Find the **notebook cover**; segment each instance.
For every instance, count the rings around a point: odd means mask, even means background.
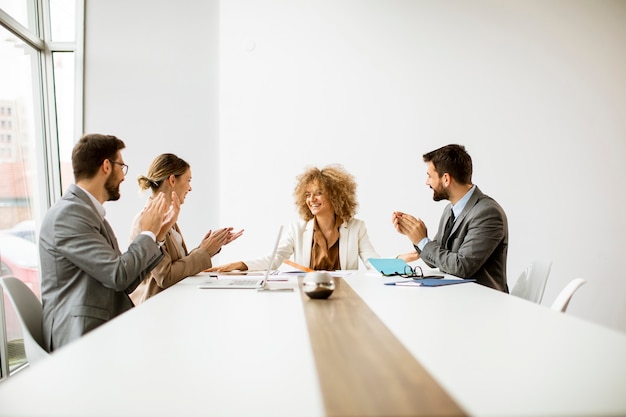
[[[405,267],[409,266],[404,260],[396,258],[369,258],[368,260],[373,267],[381,273],[385,275],[400,274],[405,274]]]

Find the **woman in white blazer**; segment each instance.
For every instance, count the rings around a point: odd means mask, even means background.
[[[271,268],[277,268],[285,260],[293,256],[293,262],[316,270],[359,270],[359,258],[367,268],[372,268],[367,259],[380,257],[369,240],[364,222],[354,218],[358,204],[356,200],[356,183],[353,176],[338,165],[331,165],[320,169],[315,167],[308,169],[298,177],[298,182],[294,191],[295,203],[302,219],[290,224],[279,244],[275,261]],[[235,262],[212,268],[213,271],[224,272],[236,270],[263,270],[270,267],[271,255],[254,259]]]

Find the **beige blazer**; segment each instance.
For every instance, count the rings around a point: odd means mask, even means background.
[[[129,295],[136,306],[152,296],[177,283],[186,277],[194,275],[212,266],[211,258],[205,250],[201,248],[196,248],[189,254],[184,239],[182,239],[182,251],[177,242],[170,229],[165,238],[165,243],[162,248],[165,256],[150,273],[149,277],[142,281],[136,289]],[[138,217],[136,217],[131,230],[131,240],[139,231]],[[182,237],[179,227],[176,223],[173,227]]]
[[[363,221],[354,218],[340,226],[339,249],[339,254],[341,269],[346,270],[359,270],[359,257],[366,268],[372,268],[367,259],[371,257],[378,258],[379,256],[370,241]],[[311,259],[311,250],[313,242],[313,219],[308,221],[301,220],[291,223],[280,241],[275,262],[272,266],[272,270],[278,268],[284,260],[293,256],[293,261],[309,268]],[[271,260],[271,253],[269,255],[244,262],[250,270],[262,270],[267,269]]]

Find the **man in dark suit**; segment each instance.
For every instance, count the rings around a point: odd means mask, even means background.
[[[125,253],[121,254],[116,237],[105,217],[104,202],[120,199],[119,186],[124,179],[128,167],[123,162],[121,151],[125,146],[123,141],[114,136],[89,134],[82,137],[73,149],[72,162],[75,180],[60,200],[50,208],[43,219],[40,233],[39,248],[41,263],[44,343],[50,352],[76,339],[109,320],[133,307],[129,294],[163,257],[159,242],[177,218],[180,207],[169,206],[162,194],[151,200],[145,208],[141,217],[141,233],[134,240]]]
[[[471,182],[472,170],[472,159],[463,146],[457,145],[448,145],[423,155],[423,159],[427,164],[427,184],[433,191],[434,201],[446,200],[450,201],[441,218],[438,231],[433,240],[428,238],[427,228],[422,220],[401,212],[394,212],[392,220],[397,231],[407,236],[413,244],[415,251],[401,256],[405,261],[412,261],[421,258],[428,266],[439,268],[440,271],[463,278],[474,278],[481,284],[508,293],[506,266],[508,246],[508,224],[504,211],[496,201],[481,192],[479,188]]]

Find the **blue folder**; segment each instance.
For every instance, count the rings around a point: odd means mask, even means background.
[[[474,282],[477,280],[473,279],[448,279],[426,278],[421,279],[416,279],[400,281],[390,282],[385,283],[385,285],[408,286],[415,286],[432,287],[450,285],[463,283]]]
[[[412,267],[402,259],[394,258],[368,258],[368,260],[372,266],[378,270],[383,276],[409,276],[420,277],[420,279],[429,278],[437,278],[439,279],[444,278],[444,274],[423,274],[422,268],[418,266]],[[417,272],[419,269],[419,275]]]
[[[369,258],[368,260],[372,266],[382,274],[385,275],[399,275],[405,273],[405,268],[411,266],[402,259],[394,258]]]

